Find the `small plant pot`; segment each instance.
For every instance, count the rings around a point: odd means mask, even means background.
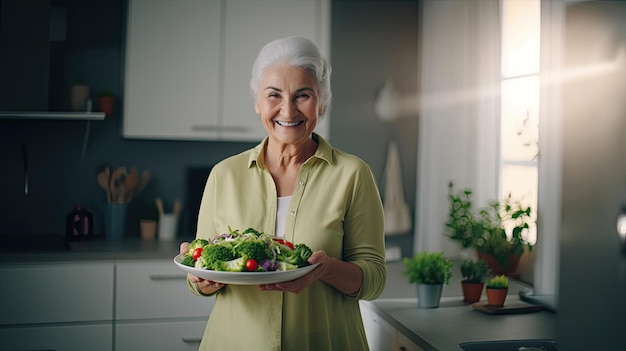
[[[484,283],[478,283],[462,282],[462,289],[465,303],[474,303],[480,301],[484,287]]]
[[[112,115],[114,106],[114,98],[110,96],[102,96],[98,98],[98,106],[100,111],[105,113],[106,117]]]
[[[491,255],[483,253],[479,253],[479,258],[485,260],[488,264],[490,268],[490,273],[494,275],[500,275],[513,276],[517,273],[518,265],[520,260],[520,256],[511,254],[508,255],[508,260],[506,265],[501,264]]]
[[[501,289],[497,288],[488,288],[490,287],[486,288],[487,299],[488,305],[496,307],[503,307],[508,293],[508,288]]]
[[[438,308],[440,301],[442,293],[443,284],[417,284],[418,308]]]

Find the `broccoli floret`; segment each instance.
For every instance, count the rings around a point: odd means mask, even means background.
[[[278,254],[276,259],[280,262],[283,262],[288,264],[293,265],[297,268],[299,263],[301,259],[297,252],[288,248],[282,248]]]
[[[312,250],[306,245],[302,243],[300,243],[295,245],[294,250],[298,255],[300,259],[297,266],[302,267],[308,265],[308,261],[307,263],[308,258],[312,255]]]
[[[185,255],[184,259],[182,260],[181,264],[192,267],[194,267],[196,262],[194,258],[190,255]]]
[[[222,261],[216,262],[216,270],[230,272],[240,272],[244,271],[245,265],[246,260],[242,257],[233,260],[227,261]]]
[[[284,262],[288,264],[296,266],[298,268],[303,267],[308,265],[307,259],[312,255],[312,251],[309,247],[304,244],[300,243],[300,244],[295,245],[293,250],[283,246],[277,256],[277,260]]]
[[[226,244],[213,244],[205,247],[204,248],[201,255],[198,259],[196,263],[196,267],[201,268],[215,270],[219,270],[217,267],[221,262],[233,260],[235,256],[230,245]]]
[[[248,228],[241,233],[243,234],[253,234],[258,237],[262,235],[263,233],[258,231],[253,228]]]
[[[192,240],[189,245],[188,252],[191,253],[197,248],[200,248],[205,246],[209,244],[209,241],[205,239],[199,238]]]
[[[272,258],[273,256],[266,242],[262,240],[249,239],[239,243],[234,249],[237,256],[243,257],[247,259],[251,258],[256,260],[258,262]]]

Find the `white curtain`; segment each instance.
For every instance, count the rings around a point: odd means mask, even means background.
[[[447,257],[458,257],[461,253],[459,245],[445,237],[445,228],[448,212],[448,182],[453,181],[457,189],[469,187],[474,191],[475,204],[484,204],[497,196],[498,181],[497,174],[499,102],[500,72],[500,44],[499,1],[489,0],[446,0],[425,0],[423,4],[421,38],[420,96],[419,103],[420,122],[418,148],[418,175],[414,251],[443,251]]]

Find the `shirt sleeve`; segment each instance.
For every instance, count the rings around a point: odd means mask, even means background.
[[[384,219],[382,203],[376,182],[369,166],[365,164],[357,171],[353,192],[353,198],[347,212],[344,224],[344,260],[358,265],[363,273],[363,282],[360,290],[355,296],[360,299],[371,300],[377,298],[384,290],[386,278],[386,262],[384,248]]]

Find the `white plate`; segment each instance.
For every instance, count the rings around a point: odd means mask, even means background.
[[[182,263],[184,256],[179,254],[174,259],[174,263],[180,268],[186,272],[199,277],[210,280],[227,284],[240,285],[250,285],[269,284],[294,280],[312,271],[319,264],[315,264],[293,270],[265,272],[227,272],[201,269],[184,265]]]

